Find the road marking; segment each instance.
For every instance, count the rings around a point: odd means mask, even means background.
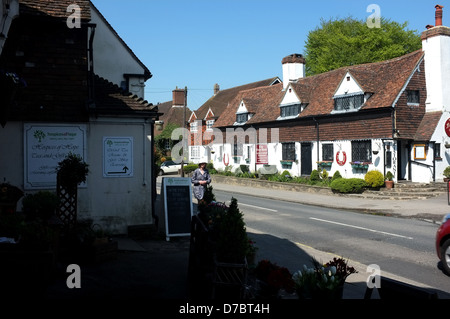
[[[410,237],[396,234],[380,231],[371,229],[363,227],[346,224],[332,221],[326,220],[310,217],[310,219],[318,221],[325,222],[338,225],[354,228],[362,230],[370,231],[371,232],[383,234],[397,237],[402,238],[404,238],[412,240],[414,238]]]
[[[253,208],[266,210],[274,212],[279,212],[276,210],[270,209],[262,207],[250,205],[248,204],[239,203],[239,205],[251,207]]]

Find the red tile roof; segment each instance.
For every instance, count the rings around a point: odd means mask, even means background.
[[[424,54],[421,50],[393,59],[381,62],[345,67],[325,73],[300,79],[291,85],[303,103],[309,103],[299,118],[331,114],[334,109],[334,95],[345,75],[350,72],[366,93],[373,93],[372,97],[363,105],[361,109],[368,109],[390,107],[394,105],[397,98],[418,64],[422,61]],[[278,85],[274,87],[264,87],[253,90],[242,91],[235,97],[219,119],[215,122],[215,127],[221,127],[232,126],[235,121],[235,114],[242,100],[256,100],[258,106],[254,116],[246,124],[275,121],[280,115],[279,106],[283,97],[282,86]]]
[[[131,115],[134,116],[148,116],[155,117],[157,113],[158,108],[133,94],[127,93],[118,86],[99,76],[95,75],[94,79],[95,87],[94,95],[95,109],[96,114],[115,116]]]
[[[239,92],[245,90],[264,86],[268,86],[278,79],[278,77],[275,77],[268,79],[243,85],[235,87],[229,89],[221,90],[207,101],[197,110],[194,112],[198,119],[204,119],[208,112],[210,108],[216,117],[220,117],[223,112],[227,108],[229,104],[236,96]]]
[[[414,138],[414,140],[419,141],[430,141],[432,136],[443,113],[439,111],[437,112],[430,112],[425,114],[419,127]]]
[[[20,14],[31,15],[43,16],[45,15],[58,18],[62,18],[66,19],[73,13],[67,12],[67,8],[72,4],[75,4],[79,6],[81,10],[81,19],[86,20],[90,20],[90,0],[19,0],[20,8]]]

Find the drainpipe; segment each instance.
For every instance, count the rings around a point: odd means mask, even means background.
[[[155,168],[154,144],[154,133],[153,135],[155,125],[155,121],[153,119],[150,123],[150,132],[152,132],[151,137],[151,142],[150,146],[151,150],[150,152],[151,174],[151,178],[152,183],[151,187],[152,197],[151,207],[152,211],[152,216],[154,220],[156,228],[157,230],[158,228],[159,218],[156,213],[156,204],[155,206],[157,195],[156,184],[157,180],[157,176]]]

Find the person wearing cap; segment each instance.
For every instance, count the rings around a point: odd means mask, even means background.
[[[207,169],[206,168],[206,162],[202,162],[198,164],[198,168],[194,171],[192,177],[191,176],[191,181],[193,185],[193,190],[195,198],[200,202],[203,198],[207,185],[211,183],[211,178],[209,173]]]

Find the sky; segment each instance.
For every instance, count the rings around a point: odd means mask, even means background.
[[[153,75],[146,83],[145,100],[154,104],[172,101],[172,91],[177,88],[187,88],[188,96],[187,107],[192,110],[196,110],[212,96],[214,85],[219,84],[221,90],[278,76],[282,81],[282,70],[281,59],[293,53],[304,54],[304,48],[308,33],[319,27],[322,19],[326,20],[350,17],[366,21],[375,12],[367,9],[373,4],[377,5],[383,18],[401,23],[408,22],[408,29],[421,33],[428,24],[435,25],[435,5],[439,4],[444,6],[444,25],[450,25],[450,0],[323,0],[315,1],[293,0],[97,0],[91,1],[130,48]]]

